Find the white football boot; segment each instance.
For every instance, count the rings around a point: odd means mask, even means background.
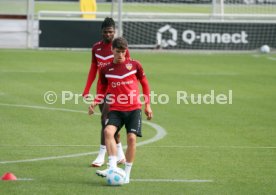
[[[93,167],[101,167],[104,163],[104,156],[98,155],[96,159],[92,162],[90,166]]]
[[[106,151],[106,146],[104,145],[100,145],[100,149],[96,159],[92,162],[90,166],[93,167],[100,167],[104,164]]]
[[[96,170],[96,174],[99,176],[104,177],[106,177],[108,172],[109,168],[102,170]]]
[[[130,183],[130,179],[126,177],[124,183],[125,184],[129,184]]]

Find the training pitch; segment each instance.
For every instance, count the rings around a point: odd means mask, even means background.
[[[276,102],[276,55],[255,53],[231,54],[198,54],[155,52],[143,52],[131,51],[131,56],[143,64],[152,90],[157,96],[153,105],[154,119],[148,123],[143,115],[143,137],[138,139],[137,155],[133,168],[130,184],[120,187],[111,187],[106,185],[105,180],[95,175],[96,169],[88,166],[95,157],[99,147],[100,125],[100,115],[87,116],[88,105],[80,96],[85,84],[90,64],[90,51],[54,51],[32,50],[8,50],[0,49],[0,175],[9,172],[15,173],[18,181],[0,181],[0,194],[118,194],[220,194],[257,194],[276,194]],[[221,94],[230,98],[228,91],[232,91],[232,101],[218,102],[202,101],[213,91],[215,96]],[[73,98],[62,102],[62,95],[73,93]],[[126,144],[124,128],[122,130],[122,143]],[[188,96],[178,101],[179,92]],[[45,102],[47,97],[51,101],[56,97],[56,102]],[[48,96],[50,90],[57,95]],[[90,93],[95,94],[95,84]]]

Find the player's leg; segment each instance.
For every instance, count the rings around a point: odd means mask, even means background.
[[[115,135],[115,139],[117,147],[117,163],[120,164],[124,164],[125,162],[125,156],[122,146],[120,139],[120,132],[117,132]],[[102,110],[102,121],[106,121],[109,110],[109,104],[105,102]],[[104,139],[104,136],[102,132],[102,139]],[[102,146],[104,143],[103,141],[103,143]]]
[[[116,142],[114,138],[114,136],[117,130],[117,127],[112,125],[107,125],[104,131],[105,137],[106,148],[107,150],[108,156],[108,160],[109,166],[108,169],[107,169],[103,170],[97,170],[96,173],[99,176],[106,177],[107,173],[107,170],[110,169],[116,169],[117,167],[117,155],[116,157],[117,151]]]
[[[129,183],[130,179],[130,175],[132,166],[135,159],[136,149],[136,138],[137,136],[141,137],[142,136],[141,129],[141,110],[135,110],[131,112],[127,118],[125,124],[127,131],[127,141],[126,160],[125,166],[126,178],[125,183]]]
[[[128,133],[127,136],[127,142],[126,159],[125,166],[126,178],[125,183],[129,183],[130,178],[130,174],[133,162],[134,162],[136,151],[136,135],[133,133]]]
[[[120,164],[124,164],[126,160],[126,159],[123,149],[122,144],[120,140],[120,134],[119,132],[115,134],[115,138],[117,149],[117,163]]]
[[[104,131],[105,142],[107,150],[108,155],[109,165],[108,169],[102,170],[98,170],[97,169],[96,174],[103,177],[106,177],[107,171],[109,168],[116,169],[117,167],[117,150],[116,143],[114,135],[118,132],[123,125],[123,120],[122,120],[120,112],[116,111],[112,111],[108,113],[108,114],[106,127]]]
[[[105,123],[106,115],[104,111],[105,109],[105,103],[103,104],[99,104],[99,108],[102,114],[101,117],[101,143],[100,147],[99,152],[96,158],[91,164],[92,167],[101,167],[104,163],[105,159],[106,149],[104,137],[104,133]],[[105,114],[103,117],[103,113]]]
[[[114,136],[117,130],[117,127],[113,125],[107,125],[104,132],[105,134],[105,141],[108,155],[109,165],[110,168],[117,168],[117,151],[116,142],[114,138]]]

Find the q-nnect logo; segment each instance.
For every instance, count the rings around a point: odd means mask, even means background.
[[[169,25],[166,25],[162,27],[157,31],[157,41],[158,45],[163,46],[161,47],[176,46],[177,44],[177,30],[173,28]],[[163,34],[167,32],[168,31],[171,35],[171,39],[165,40],[167,39],[163,39]]]
[[[248,35],[246,31],[242,30],[238,32],[230,33],[224,33],[197,32],[193,30],[189,29],[182,31],[182,41],[188,45],[192,45],[196,43],[209,44],[230,44],[228,43],[237,44],[247,44],[248,42],[247,37],[248,39]],[[170,25],[166,25],[162,27],[157,31],[157,44],[163,47],[173,46],[173,47],[177,45],[178,40],[177,36],[178,32],[174,27],[173,29]],[[165,39],[163,35],[165,34],[165,33],[170,35],[170,39]]]
[[[201,43],[213,43],[217,44],[218,43],[222,43],[226,44],[231,43],[238,44],[242,43],[244,44],[248,43],[247,36],[248,38],[248,34],[244,31],[233,33],[205,33],[207,32],[196,33],[195,31],[188,29],[190,30],[185,30],[182,34],[182,40],[186,43],[190,45],[192,45],[195,41],[199,41]]]

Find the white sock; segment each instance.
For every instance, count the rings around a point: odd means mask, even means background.
[[[116,169],[117,167],[117,157],[115,156],[110,156],[108,157],[109,163],[109,168],[112,169]]]
[[[98,156],[104,158],[104,157],[106,153],[106,146],[104,145],[100,145],[100,148]]]
[[[125,155],[123,150],[121,142],[117,144],[117,156],[118,160],[125,159]]]
[[[126,162],[125,164],[125,168],[126,178],[128,181],[130,178],[130,174],[133,163]]]

